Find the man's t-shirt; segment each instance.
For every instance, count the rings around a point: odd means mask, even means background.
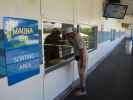
[[[83,41],[80,35],[78,34],[79,33],[75,34],[75,36],[73,40],[71,41],[72,47],[73,45],[75,55],[78,56],[80,53],[80,49],[86,48],[84,46],[84,45]]]
[[[88,55],[86,47],[85,48],[84,43],[82,39],[82,38],[78,32],[76,35],[75,33],[75,37],[72,42],[73,43],[71,43],[74,49],[75,56],[80,56],[80,50],[83,49],[84,49],[84,56],[83,54],[84,59],[83,57],[84,60],[83,60],[85,64],[88,64]]]

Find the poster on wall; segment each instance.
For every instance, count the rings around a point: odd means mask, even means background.
[[[5,38],[4,45],[3,45],[7,50],[17,48],[24,46],[29,46],[39,44],[39,40],[40,36],[39,38],[38,25],[38,21],[34,20],[25,19],[17,18],[8,17],[4,17],[3,20],[3,26]]]
[[[8,85],[12,85],[17,83],[21,81],[29,78],[35,75],[39,74],[40,70],[39,68],[40,64],[40,59],[33,59],[35,60],[31,60],[23,62],[13,64],[7,65],[7,71],[8,81]]]
[[[41,46],[39,42],[40,35],[38,29],[38,21],[34,20],[25,19],[21,18],[5,17],[3,19],[3,26],[4,36],[3,43],[1,46],[1,47],[3,50],[3,57],[5,61],[3,62],[6,62],[2,65],[6,68],[6,74],[8,78],[8,85],[12,85],[17,83],[21,81],[29,78],[35,75],[39,74],[40,70],[41,56]]]

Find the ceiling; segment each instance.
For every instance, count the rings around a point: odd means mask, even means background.
[[[133,17],[133,0],[121,0],[121,4],[127,4],[128,5],[127,14],[128,15],[132,15]]]

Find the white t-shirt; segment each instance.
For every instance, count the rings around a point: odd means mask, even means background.
[[[83,62],[84,61],[83,63],[86,65],[88,65],[88,53],[86,47],[85,48],[84,43],[82,39],[82,38],[79,33],[75,33],[75,37],[72,42],[71,44],[72,44],[74,48],[74,52],[76,56],[80,56],[80,50],[83,49],[84,49],[84,53],[83,58],[84,56],[83,60],[84,58]]]

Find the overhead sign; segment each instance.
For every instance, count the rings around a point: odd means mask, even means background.
[[[18,82],[26,79],[30,77],[39,73],[40,71],[41,53],[41,46],[39,42],[40,35],[38,31],[38,21],[34,20],[25,19],[8,17],[4,17],[3,20],[3,34],[1,34],[2,38],[0,38],[1,45],[0,46],[0,74],[7,75],[8,79],[8,84],[11,85],[12,85]]]
[[[128,29],[130,24],[128,23],[123,23],[121,24],[122,28],[124,28]]]

